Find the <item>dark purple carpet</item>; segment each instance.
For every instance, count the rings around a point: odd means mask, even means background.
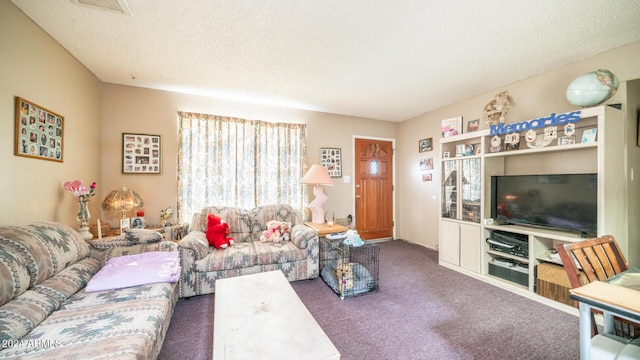
[[[560,311],[442,267],[437,264],[437,252],[403,241],[380,242],[380,292],[342,300],[320,279],[292,283],[293,288],[339,351],[345,360],[397,359],[579,359],[578,318]],[[214,295],[206,295],[178,301],[159,359],[211,359],[212,351]]]

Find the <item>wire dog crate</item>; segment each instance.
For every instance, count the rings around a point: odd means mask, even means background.
[[[324,244],[323,250],[324,254],[320,254],[321,261],[324,265],[321,271],[321,275],[323,279],[341,298],[363,295],[379,291],[379,253],[380,247],[376,244],[366,244],[359,247],[355,247],[338,243],[333,243],[329,242]]]

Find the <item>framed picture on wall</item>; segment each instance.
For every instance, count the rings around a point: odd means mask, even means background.
[[[434,148],[432,147],[433,139],[434,138],[427,138],[425,139],[419,140],[419,151],[420,153],[430,151]]]
[[[160,135],[122,133],[122,174],[161,174],[161,139]]]
[[[331,177],[342,177],[341,166],[341,148],[321,148],[321,153],[320,160],[321,164],[327,171]]]
[[[59,162],[63,162],[64,130],[64,117],[45,108],[22,98],[16,96],[15,109],[15,140],[14,155]]]
[[[433,170],[433,159],[431,156],[430,158],[426,158],[420,159],[420,169],[423,170]]]

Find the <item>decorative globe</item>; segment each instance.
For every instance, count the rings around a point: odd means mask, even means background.
[[[618,89],[619,83],[618,78],[608,70],[604,69],[599,70],[581,75],[572,81],[567,88],[566,93],[566,99],[572,104],[577,106],[588,107],[597,105],[612,97]]]

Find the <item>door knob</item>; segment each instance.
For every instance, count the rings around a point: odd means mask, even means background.
[[[356,199],[358,199],[362,197],[360,195],[356,195]]]

